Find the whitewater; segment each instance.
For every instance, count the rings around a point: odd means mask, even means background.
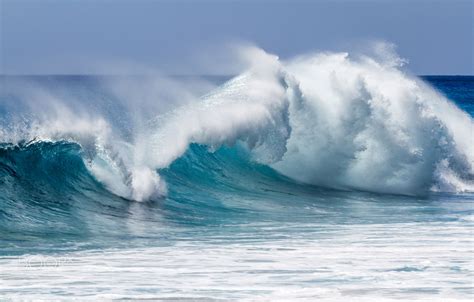
[[[389,44],[379,44],[370,53],[316,52],[284,60],[253,45],[237,49],[241,72],[235,76],[167,76],[158,74],[134,76],[1,76],[0,101],[0,294],[7,299],[67,299],[71,294],[85,299],[165,299],[282,300],[343,300],[350,297],[366,300],[470,300],[474,296],[472,283],[473,255],[472,231],[474,190],[473,77],[428,80],[411,74]]]

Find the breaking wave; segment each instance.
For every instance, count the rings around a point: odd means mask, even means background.
[[[244,72],[220,85],[200,79],[179,80],[165,77],[130,79],[115,77],[104,79],[81,77],[58,82],[52,77],[41,81],[20,77],[4,77],[1,96],[0,121],[1,160],[0,169],[4,178],[8,176],[42,177],[41,183],[54,176],[54,181],[68,180],[68,187],[81,182],[82,187],[101,185],[114,194],[131,200],[142,201],[166,196],[169,183],[161,173],[194,147],[206,152],[195,152],[182,175],[196,172],[204,161],[215,160],[205,156],[223,148],[236,148],[247,155],[238,164],[244,166],[256,162],[275,172],[272,177],[326,188],[409,195],[424,195],[431,191],[454,192],[474,192],[474,167],[473,118],[422,80],[404,71],[401,60],[392,52],[385,50],[374,56],[352,56],[347,53],[317,53],[284,60],[253,47],[241,51],[250,64]],[[212,162],[213,168],[227,169],[223,162]],[[57,177],[57,173],[65,173],[67,178]],[[242,180],[247,176],[239,171]],[[83,172],[71,173],[75,169]]]

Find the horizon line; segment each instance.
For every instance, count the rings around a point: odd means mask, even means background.
[[[172,73],[168,74],[164,73],[154,73],[132,74],[125,74],[119,73],[115,74],[109,73],[93,73],[89,74],[85,73],[27,73],[9,73],[5,74],[0,72],[0,76],[158,76],[181,77],[234,77],[240,74],[178,74]],[[426,74],[418,74],[412,73],[419,77],[442,76],[474,77],[474,74],[432,74],[434,73]]]

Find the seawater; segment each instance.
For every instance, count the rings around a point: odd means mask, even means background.
[[[386,300],[471,300],[473,296],[473,152],[474,76],[409,76],[391,62],[352,58],[344,54],[321,54],[284,63],[269,55],[241,76],[226,78],[193,77],[59,76],[3,76],[0,103],[0,294],[3,299],[166,299],[189,300]]]

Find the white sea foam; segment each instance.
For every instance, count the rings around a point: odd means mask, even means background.
[[[114,249],[56,254],[43,254],[23,255],[19,257],[0,257],[2,283],[0,292],[4,298],[15,300],[41,299],[46,300],[60,300],[69,298],[102,300],[107,299],[198,300],[281,301],[406,301],[471,301],[473,296],[472,276],[473,264],[472,224],[457,221],[445,222],[436,222],[330,225],[307,224],[263,223],[256,226],[258,230],[272,230],[259,238],[255,229],[242,233],[233,231],[231,236],[202,236],[202,229],[198,238],[182,240],[174,244],[157,247]],[[213,228],[210,234],[221,234]],[[252,229],[252,225],[246,225],[244,229]]]

